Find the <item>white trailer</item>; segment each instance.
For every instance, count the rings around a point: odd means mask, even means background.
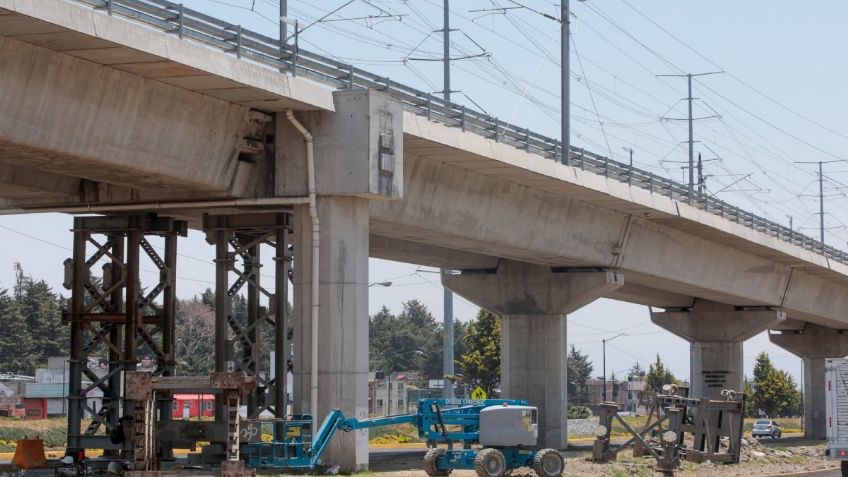
[[[827,444],[827,459],[841,461],[841,472],[843,477],[848,477],[848,359],[841,358],[839,359],[826,359],[825,364],[826,414]]]

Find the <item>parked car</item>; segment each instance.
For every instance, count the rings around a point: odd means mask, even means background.
[[[767,419],[760,419],[755,422],[753,427],[752,434],[753,437],[763,437],[780,438],[782,433],[780,426],[776,421]]]

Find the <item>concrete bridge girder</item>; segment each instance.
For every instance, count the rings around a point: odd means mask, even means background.
[[[399,201],[375,201],[370,204],[371,232],[389,238],[410,239],[441,247],[550,266],[612,268],[628,275],[628,282],[676,294],[675,303],[683,297],[698,297],[715,302],[780,307],[793,315],[824,324],[838,323],[845,320],[842,310],[848,307],[848,295],[842,282],[830,281],[770,259],[649,220],[497,179],[427,158],[407,154],[405,158],[405,182],[404,199]]]
[[[502,321],[501,344],[501,386],[504,397],[526,399],[540,408],[539,434],[540,446],[561,449],[567,445],[567,314],[623,286],[623,277],[615,272],[599,271],[553,273],[550,268],[503,259],[495,271],[484,273],[476,272],[442,276],[443,285],[477,305],[501,316]]]
[[[799,329],[793,330],[785,329],[779,332],[769,334],[769,339],[773,343],[803,359],[804,371],[804,433],[806,437],[821,439],[826,438],[825,405],[825,358],[840,358],[848,356],[848,332],[844,329],[834,329],[810,323],[803,323]]]
[[[135,75],[4,37],[0,37],[0,90],[5,91],[0,100],[0,162],[17,166],[24,166],[57,174],[141,188],[183,187],[191,190],[224,192],[230,187],[239,167],[250,168],[249,164],[237,162],[242,146],[242,139],[250,127],[251,111],[242,106],[194,93]]]

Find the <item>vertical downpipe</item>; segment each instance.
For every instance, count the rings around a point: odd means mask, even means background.
[[[319,263],[320,241],[320,227],[316,201],[313,137],[311,133],[294,117],[293,110],[287,109],[286,115],[291,124],[303,135],[307,148],[306,152],[307,162],[307,180],[309,211],[312,225],[312,259],[311,294],[312,308],[311,318],[312,322],[311,345],[310,400],[310,406],[313,419],[317,419],[318,396],[318,340],[320,301],[319,288]]]

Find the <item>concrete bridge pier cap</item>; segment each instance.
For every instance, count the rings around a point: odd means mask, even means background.
[[[302,112],[293,117],[312,136],[318,232],[318,303],[317,346],[313,346],[313,242],[316,236],[310,205],[294,206],[293,333],[293,410],[295,414],[310,413],[318,426],[332,409],[341,409],[348,417],[368,418],[368,360],[369,334],[368,299],[369,201],[401,199],[403,191],[403,135],[402,112],[400,104],[375,90],[356,90],[334,92],[335,112]],[[276,119],[278,143],[276,152],[277,170],[285,172],[274,177],[277,196],[307,196],[308,173],[306,153],[310,145],[302,131],[283,113]],[[338,433],[330,443],[322,460],[326,464],[339,464],[346,472],[368,468],[368,430]],[[312,380],[313,361],[317,361],[317,383]],[[317,384],[317,409],[311,402]]]
[[[819,439],[826,439],[825,404],[825,358],[838,358],[848,356],[848,335],[845,330],[840,330],[809,323],[805,323],[801,329],[791,330],[784,330],[777,333],[770,333],[769,337],[771,342],[803,359],[804,367],[804,436]]]
[[[690,396],[722,399],[720,394],[723,389],[730,389],[741,392],[744,388],[743,355],[743,342],[759,333],[777,325],[785,320],[785,312],[779,309],[766,307],[740,307],[697,299],[691,308],[679,310],[651,311],[651,318],[653,323],[691,343],[690,362]]]
[[[608,271],[585,271],[555,272],[547,267],[502,259],[496,271],[488,272],[465,272],[458,275],[445,275],[442,279],[444,286],[477,305],[502,317],[501,351],[501,386],[503,397],[527,400],[539,409],[539,446],[560,449],[567,447],[567,314],[572,312],[610,293],[623,285],[623,278],[619,273]]]

